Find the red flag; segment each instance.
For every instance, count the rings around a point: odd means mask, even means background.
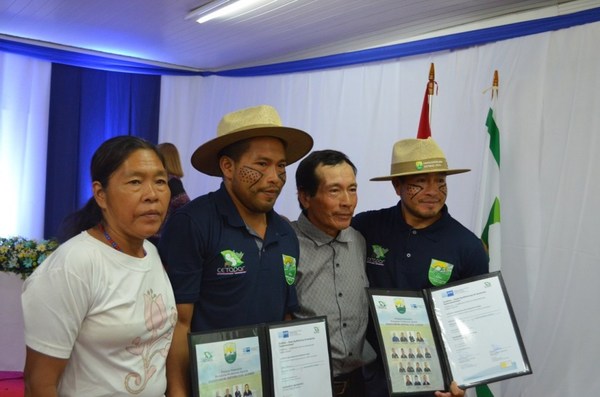
[[[417,135],[417,139],[426,139],[431,137],[431,131],[429,119],[429,91],[426,87],[423,103]]]
[[[429,74],[429,79],[426,88],[425,92],[417,135],[417,139],[426,139],[431,137],[430,118],[430,106],[429,99],[434,95],[435,77],[435,72],[434,65],[435,64],[431,63]]]

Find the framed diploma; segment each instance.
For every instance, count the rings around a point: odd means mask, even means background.
[[[189,334],[190,362],[192,389],[195,397],[223,397],[250,396],[257,397],[270,396],[269,375],[265,335],[261,326],[252,326]]]
[[[327,397],[332,396],[332,375],[326,317],[296,320],[189,334],[190,364],[192,388],[195,397],[249,397],[296,396]]]
[[[442,286],[421,291],[410,291],[367,289],[369,299],[384,360],[389,389],[392,395],[407,395],[440,390],[446,390],[451,380],[455,380],[462,389],[531,373],[531,369],[507,292],[500,271]]]

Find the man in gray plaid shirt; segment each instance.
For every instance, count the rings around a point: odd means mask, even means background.
[[[365,271],[366,247],[363,236],[350,226],[357,200],[356,168],[345,154],[332,150],[323,150],[310,153],[299,165],[296,174],[298,198],[302,212],[297,221],[291,222],[300,242],[300,257],[296,285],[300,310],[294,313],[295,318],[306,318],[323,315],[327,316],[334,378],[333,389],[336,396],[364,397],[365,393],[362,371],[363,365],[374,360],[377,354],[364,338],[368,321],[368,299],[364,288],[369,286]]]

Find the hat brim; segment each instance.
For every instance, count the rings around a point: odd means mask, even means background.
[[[443,173],[447,175],[451,175],[463,173],[471,171],[470,169],[449,169],[447,170],[428,170],[400,173],[387,176],[375,177],[370,179],[370,181],[388,181],[393,179],[397,177],[412,175],[424,174],[429,173]]]
[[[299,160],[307,154],[313,147],[313,139],[309,134],[301,130],[293,128],[280,126],[270,126],[266,127],[259,127],[235,132],[215,138],[203,144],[195,150],[191,158],[191,162],[194,168],[203,173],[213,176],[223,176],[219,164],[219,153],[226,147],[234,143],[247,139],[258,137],[272,137],[280,139],[285,143],[285,147],[286,161],[288,165],[293,163]]]

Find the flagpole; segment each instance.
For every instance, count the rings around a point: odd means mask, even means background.
[[[423,98],[423,101],[417,134],[417,139],[426,139],[431,137],[431,129],[430,125],[432,114],[432,109],[430,105],[433,97],[435,93],[435,72],[434,65],[435,64],[431,63],[429,72],[429,76]]]
[[[431,63],[429,73],[427,88],[429,103],[429,114],[428,116],[429,120],[429,124],[431,125],[433,101],[434,92],[435,80],[435,70],[434,63]]]
[[[499,90],[499,77],[498,70],[496,70],[494,71],[492,88],[491,97],[493,101],[495,95],[496,98],[498,98]]]
[[[484,93],[491,89],[491,102],[485,124],[488,136],[488,145],[483,163],[481,201],[479,214],[482,230],[481,238],[490,258],[490,271],[500,270],[501,266],[500,204],[500,132],[495,120],[495,102],[498,98],[499,88],[499,78],[498,71],[494,70],[492,87],[486,89]],[[483,384],[475,387],[476,397],[500,397],[500,384]]]

